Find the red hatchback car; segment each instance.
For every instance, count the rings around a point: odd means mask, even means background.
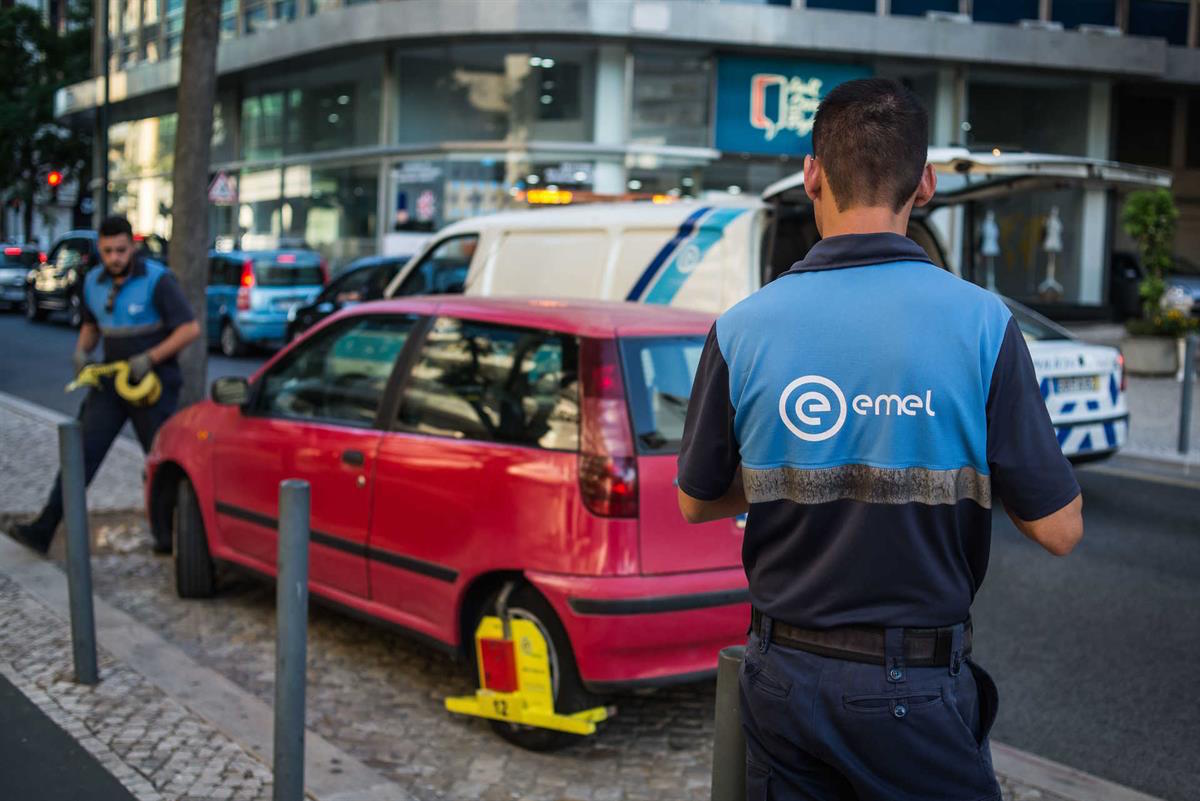
[[[741,525],[732,519],[691,527],[676,507],[676,461],[690,389],[711,316],[678,310],[617,303],[440,297],[364,304],[332,317],[267,363],[252,379],[218,379],[211,401],[188,407],[162,427],[148,460],[146,498],[155,537],[174,546],[178,594],[188,598],[214,593],[216,561],[272,575],[275,569],[279,481],[298,476],[311,482],[310,587],[317,596],[413,633],[461,657],[471,653],[475,626],[509,584],[509,611],[537,622],[548,642],[558,711],[574,711],[594,704],[592,694],[683,681],[712,674],[720,648],[743,641],[749,617],[746,580],[740,564]],[[501,734],[527,747],[551,747],[555,733],[496,724]]]

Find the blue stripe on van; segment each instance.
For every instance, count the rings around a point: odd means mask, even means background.
[[[706,220],[693,240],[681,248],[677,249],[674,256],[662,272],[658,280],[646,295],[644,302],[650,304],[669,305],[692,272],[702,260],[709,249],[722,239],[726,227],[747,209],[718,209]],[[686,254],[687,265],[680,264]]]
[[[681,225],[670,241],[663,246],[640,277],[626,298],[627,301],[638,301],[657,272],[673,253],[680,243],[690,235],[699,219],[711,209],[711,207],[702,207],[691,214]]]

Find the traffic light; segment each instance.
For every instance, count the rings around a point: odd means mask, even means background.
[[[49,187],[56,190],[62,183],[63,179],[62,173],[56,170],[53,170],[48,173],[46,180]]]

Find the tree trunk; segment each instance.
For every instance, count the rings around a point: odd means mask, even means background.
[[[34,205],[36,200],[36,187],[31,180],[28,186],[22,209],[23,219],[23,242],[28,243],[33,243],[33,239],[32,235],[33,229]]]
[[[177,101],[178,118],[174,159],[172,222],[169,252],[170,266],[179,279],[201,329],[202,336],[184,351],[180,358],[184,381],[180,402],[181,408],[204,398],[207,392],[206,288],[208,277],[208,252],[210,243],[207,193],[216,85],[216,59],[219,40],[220,0],[186,0]]]

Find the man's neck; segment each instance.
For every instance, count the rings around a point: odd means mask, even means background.
[[[858,207],[842,211],[836,211],[823,219],[820,231],[822,238],[853,234],[894,233],[904,236],[907,232],[910,210],[907,206],[899,213],[887,207]]]

